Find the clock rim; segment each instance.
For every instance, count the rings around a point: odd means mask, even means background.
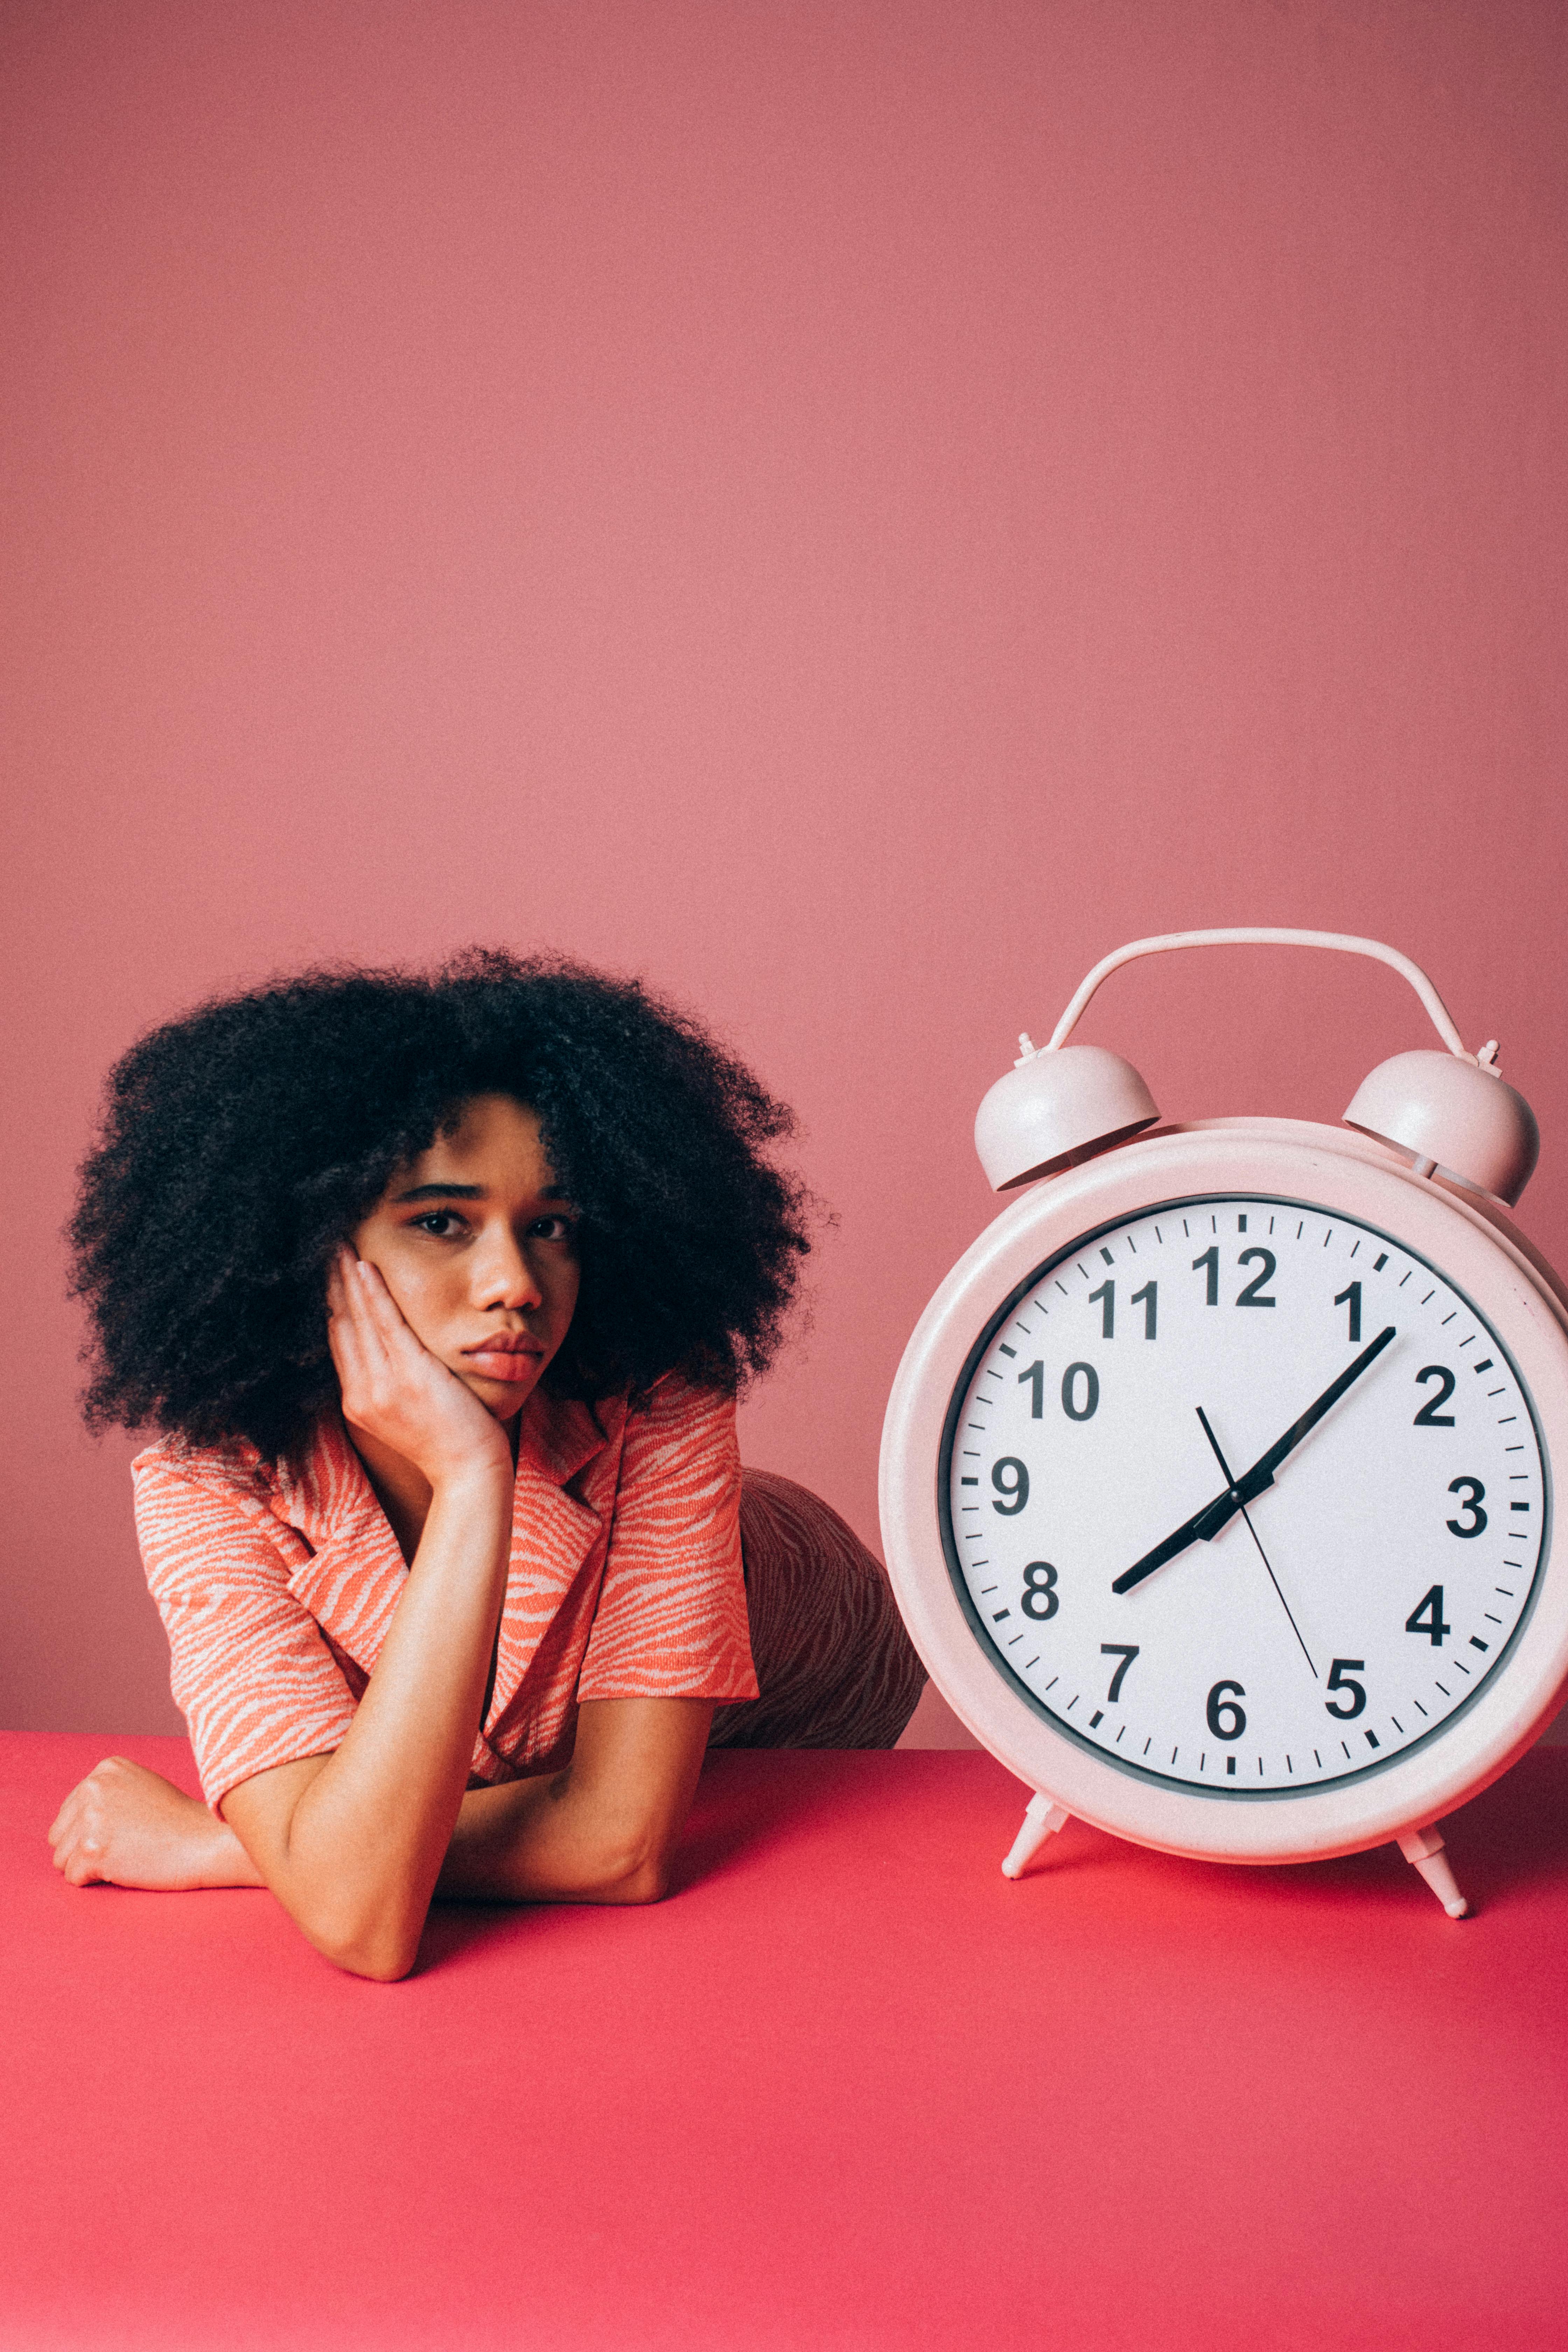
[[[952,1586],[940,1530],[937,1486],[942,1440],[952,1391],[984,1328],[1018,1282],[1090,1228],[1142,1213],[1178,1193],[1284,1192],[1380,1225],[1426,1256],[1469,1297],[1509,1349],[1533,1402],[1550,1496],[1552,1459],[1568,1460],[1568,1315],[1551,1275],[1490,1205],[1423,1177],[1372,1139],[1305,1121],[1252,1118],[1168,1127],[1030,1189],[989,1224],[939,1286],[906,1347],[885,1415],[880,1471],[881,1521],[890,1580],[905,1622],[936,1687],[973,1735],[1025,1783],[1089,1823],[1144,1845],[1193,1858],[1258,1863],[1325,1858],[1377,1845],[1451,1811],[1506,1770],[1552,1717],[1568,1683],[1568,1573],[1552,1571],[1550,1528],[1532,1605],[1508,1657],[1466,1711],[1427,1745],[1364,1779],[1277,1795],[1267,1806],[1229,1805],[1135,1779],[1067,1738],[1009,1688],[979,1648]]]

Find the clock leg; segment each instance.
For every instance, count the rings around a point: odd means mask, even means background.
[[[1019,1876],[1031,1858],[1049,1836],[1061,1829],[1070,1817],[1066,1810],[1045,1794],[1037,1794],[1030,1800],[1019,1832],[1007,1855],[1001,1864],[1003,1874],[1012,1880]]]
[[[1450,1917],[1460,1918],[1468,1913],[1468,1902],[1458,1890],[1444,1850],[1444,1839],[1435,1825],[1405,1833],[1397,1840],[1401,1853],[1422,1876]]]

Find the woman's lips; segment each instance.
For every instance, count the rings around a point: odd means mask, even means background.
[[[535,1378],[542,1360],[543,1351],[533,1347],[510,1349],[491,1347],[463,1351],[465,1360],[474,1372],[484,1378],[506,1383],[522,1383]]]

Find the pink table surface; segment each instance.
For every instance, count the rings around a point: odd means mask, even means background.
[[[0,2196],[0,2345],[121,2352],[445,2351],[447,2347],[998,2352],[1043,2347],[1430,2352],[1568,2347],[1568,1752],[1537,1752],[1453,1822],[1449,1851],[1479,1916],[1454,1925],[1393,1851],[1297,1871],[1230,1871],[1154,1857],[1072,1824],[1023,1883],[1000,1878],[1022,1793],[988,1757],[965,1753],[728,1755],[708,1768],[673,1900],[647,1910],[438,1911],[416,1976],[391,1989],[352,1981],[316,1959],[264,1893],[156,1895],[65,1887],[40,1836],[59,1795],[106,1748],[101,1738],[0,1737],[5,2143]],[[190,1782],[183,1744],[136,1738],[120,1748]]]

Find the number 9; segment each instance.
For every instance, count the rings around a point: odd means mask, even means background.
[[[1000,1498],[993,1504],[994,1509],[1005,1516],[1016,1516],[1022,1512],[1028,1501],[1029,1479],[1026,1465],[1016,1457],[1003,1457],[994,1465],[991,1474],[992,1482]]]

